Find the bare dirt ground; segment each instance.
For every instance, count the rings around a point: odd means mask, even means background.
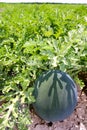
[[[33,114],[31,111],[32,124],[28,126],[28,130],[87,130],[87,86],[85,86],[82,91],[79,86],[78,89],[78,102],[76,107],[74,111],[70,116],[71,117],[69,117],[63,121],[59,122],[52,122],[54,123],[50,122],[47,122],[41,119],[33,112]]]

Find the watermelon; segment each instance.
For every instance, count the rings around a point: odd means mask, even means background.
[[[53,121],[51,122],[57,121],[61,121],[65,119],[66,118],[71,115],[75,108],[77,103],[77,90],[76,85],[70,76],[66,73],[59,70],[50,70],[48,71],[47,71],[37,78],[34,88],[33,95],[35,98],[35,102],[33,104],[34,109],[37,114],[38,115],[43,119],[47,121]]]

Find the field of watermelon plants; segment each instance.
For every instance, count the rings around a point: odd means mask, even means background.
[[[85,86],[87,87],[87,5],[53,4],[8,4],[0,3],[0,129],[3,130],[8,130],[6,129],[12,130],[16,124],[19,130],[27,130],[27,125],[31,124],[31,119],[29,113],[29,105],[35,100],[32,94],[33,89],[35,81],[40,74],[46,70],[55,69],[61,70],[68,73],[75,81],[76,83],[80,85],[81,89]]]

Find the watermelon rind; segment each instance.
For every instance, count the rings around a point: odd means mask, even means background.
[[[66,73],[59,70],[49,70],[40,75],[37,79],[35,83],[33,94],[33,95],[35,98],[35,103],[34,101],[33,106],[35,110],[35,111],[41,118],[45,120],[54,122],[55,121],[61,121],[65,119],[71,115],[75,108],[77,103],[77,88],[75,83],[71,77]]]

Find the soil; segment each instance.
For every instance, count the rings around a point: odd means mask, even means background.
[[[85,86],[82,91],[79,86],[78,88],[77,86],[78,92],[78,102],[76,107],[73,113],[66,119],[60,122],[59,121],[57,122],[49,122],[45,121],[35,114],[33,109],[30,110],[32,110],[31,112],[32,124],[28,126],[28,130],[87,130],[87,86]]]

